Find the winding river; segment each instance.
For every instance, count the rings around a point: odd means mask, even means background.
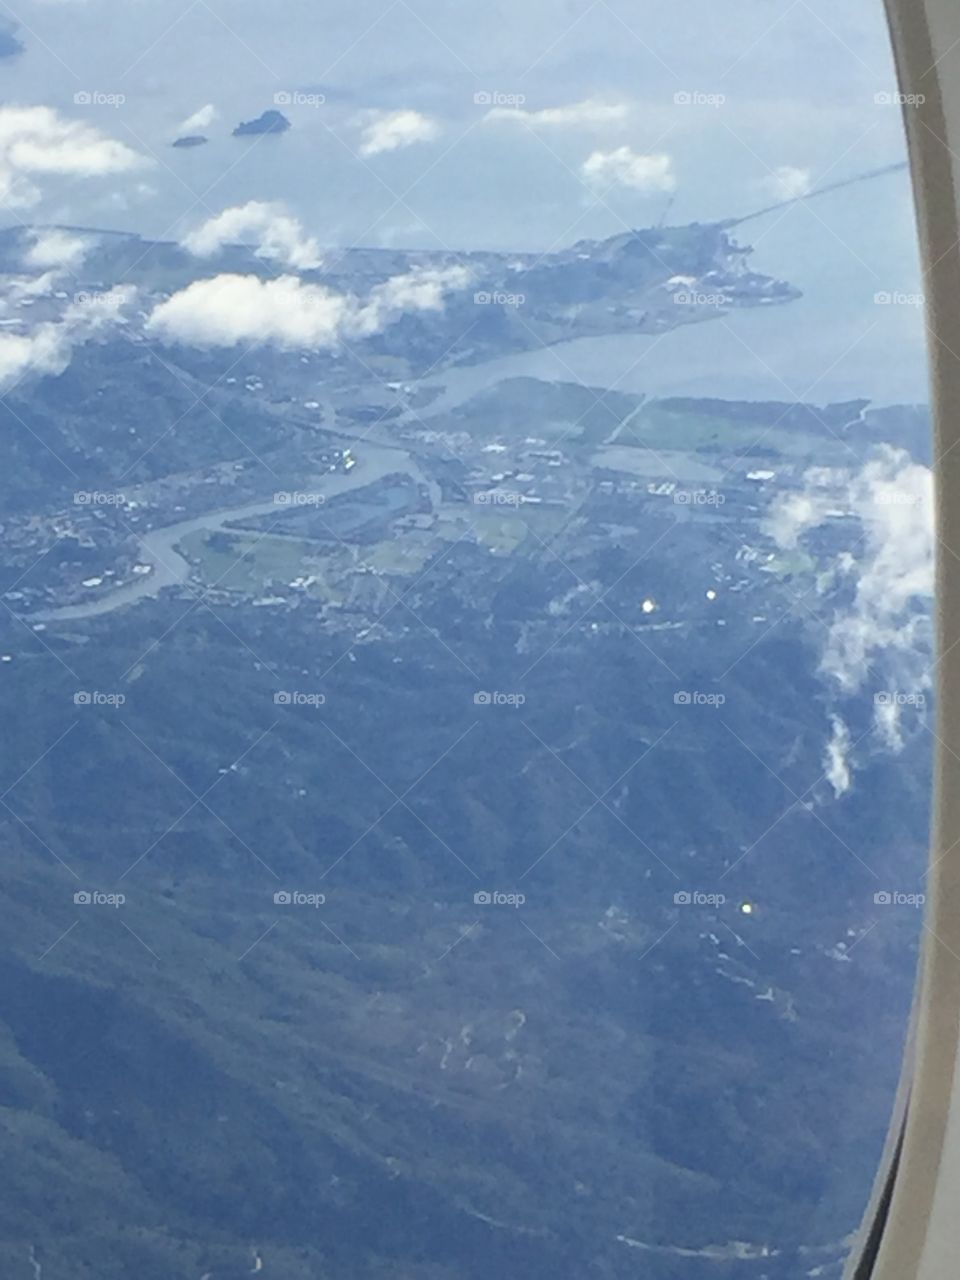
[[[138,553],[140,561],[151,566],[151,572],[112,590],[108,589],[90,599],[32,615],[32,620],[46,623],[94,618],[157,596],[166,588],[184,584],[192,572],[191,563],[177,550],[184,537],[199,531],[210,533],[225,529],[231,522],[290,509],[279,506],[271,498],[217,510],[154,529],[143,535]],[[411,455],[402,449],[364,441],[358,448],[358,464],[348,472],[325,472],[305,479],[300,487],[303,492],[322,494],[326,500],[376,482],[390,474],[405,473],[429,488],[434,502],[438,497],[435,485],[427,481]]]

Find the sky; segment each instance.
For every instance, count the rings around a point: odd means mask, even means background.
[[[13,0],[0,8],[23,52],[0,61],[0,197],[10,222],[52,222],[131,230],[164,239],[186,240],[212,221],[255,202],[280,206],[316,248],[355,244],[429,248],[551,249],[667,219],[678,223],[727,217],[903,157],[904,146],[890,53],[880,0],[735,0],[722,6],[697,0],[665,5],[638,0],[497,0],[481,5],[448,0],[357,0],[349,5],[294,0]],[[753,223],[743,232],[756,247],[756,268],[792,279],[809,296],[778,340],[762,335],[750,376],[801,391],[833,364],[822,391],[839,396],[852,388],[881,399],[922,399],[925,393],[922,323],[915,304],[876,305],[876,294],[913,298],[919,290],[911,200],[906,175],[895,175]],[[283,137],[232,137],[233,126],[278,105],[293,125]],[[203,133],[210,143],[190,151],[171,148],[182,133]],[[699,373],[729,370],[731,357],[720,348]],[[44,120],[22,113],[47,108]]]

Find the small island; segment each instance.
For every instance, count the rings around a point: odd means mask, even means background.
[[[240,123],[233,131],[233,136],[243,136],[286,132],[291,126],[290,121],[279,111],[272,109],[266,111],[255,120]]]
[[[188,135],[177,138],[172,144],[173,148],[192,148],[201,146],[208,143],[208,137],[201,135]]]

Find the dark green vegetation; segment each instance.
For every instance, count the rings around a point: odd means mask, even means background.
[[[119,488],[233,458],[249,460],[280,447],[293,436],[293,427],[275,422],[237,396],[226,397],[222,388],[211,388],[155,351],[124,341],[91,345],[84,350],[83,360],[56,378],[24,383],[0,404],[0,431],[7,464],[0,475],[0,508],[7,515],[68,502],[77,490]]]
[[[615,432],[622,420],[638,408],[642,401],[641,396],[609,391],[601,395],[598,389],[570,383],[551,383],[532,378],[519,377],[509,379],[475,396],[459,408],[456,416],[472,432],[479,434],[501,433],[518,436],[534,434],[547,438],[561,437],[570,444],[600,443]]]
[[[6,1168],[16,1170],[2,1225],[4,1275],[29,1279],[28,1244],[36,1244],[45,1280],[242,1276],[258,1248],[269,1274],[286,1277],[635,1275],[639,1256],[615,1237],[690,1248],[737,1239],[775,1244],[782,1256],[752,1263],[642,1257],[647,1276],[797,1276],[796,1244],[834,1244],[851,1228],[881,1137],[909,993],[916,919],[894,911],[841,963],[829,953],[876,920],[872,893],[920,863],[924,781],[882,761],[842,805],[808,812],[793,795],[821,801],[822,710],[810,652],[786,635],[762,639],[725,680],[723,708],[676,706],[677,686],[708,689],[747,646],[742,626],[719,630],[693,598],[692,530],[652,568],[613,551],[598,565],[614,612],[651,590],[684,630],[635,636],[616,628],[588,640],[560,619],[551,653],[516,654],[525,621],[570,587],[570,576],[549,554],[512,560],[469,606],[455,588],[471,571],[471,551],[442,563],[406,603],[391,641],[357,648],[319,633],[306,615],[269,616],[149,605],[40,643],[11,622],[3,641],[17,656],[1,669],[2,745],[7,863],[0,1050]],[[727,893],[723,907],[674,906],[677,889]],[[481,889],[526,893],[522,908],[473,905]],[[73,904],[76,889],[126,893],[123,907]],[[324,907],[274,905],[280,889],[326,893]],[[474,705],[477,688],[524,693],[523,706]],[[124,694],[123,706],[73,705],[77,689]],[[276,692],[325,693],[325,705],[275,704]]]
[[[669,402],[517,378],[444,414],[421,386],[397,395],[395,379],[579,334],[667,324],[671,272],[706,273],[736,254],[718,228],[666,228],[579,247],[529,265],[525,317],[461,297],[446,312],[408,317],[353,355],[154,350],[135,332],[81,350],[64,376],[18,386],[1,418],[6,585],[20,592],[0,617],[0,845],[6,854],[0,975],[0,1155],[9,1180],[0,1215],[0,1268],[13,1280],[238,1280],[261,1266],[266,1280],[637,1280],[796,1280],[818,1265],[834,1277],[880,1150],[911,990],[918,912],[874,905],[877,890],[920,888],[927,792],[923,728],[908,719],[907,754],[892,758],[872,734],[873,690],[838,700],[817,671],[823,640],[809,550],[765,572],[761,489],[743,473],[769,455],[794,485],[798,462],[832,460],[847,433],[864,452],[879,428],[852,407]],[[37,623],[24,593],[40,579],[51,596],[142,552],[139,533],[191,519],[180,547],[197,572],[156,600],[79,621]],[[221,529],[200,516],[347,474],[331,432],[348,432],[363,477],[365,435],[403,446],[375,485]],[[89,259],[98,275],[169,293],[190,269],[177,250],[118,236]],[[858,754],[853,790],[837,802],[823,774],[830,714],[840,705]],[[411,263],[412,255],[356,251],[338,281],[360,294]],[[70,503],[74,490],[121,491],[142,480],[135,508]],[[883,418],[883,438],[907,441],[923,427],[910,411]],[[486,283],[509,280],[503,257],[471,255]],[[725,503],[695,505],[689,488],[713,475]],[[475,901],[475,894],[524,895],[522,906]],[[825,555],[858,533],[839,521]],[[323,905],[275,900],[276,894],[326,896]],[[747,294],[776,283],[737,273]]]

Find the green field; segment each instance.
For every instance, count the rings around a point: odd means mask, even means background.
[[[375,569],[386,573],[409,574],[420,572],[439,546],[436,536],[432,534],[405,533],[402,537],[389,539],[379,543],[363,556],[365,561]]]
[[[772,411],[769,422],[743,421],[734,416],[677,407],[663,402],[654,401],[647,403],[616,439],[619,445],[686,451],[718,449],[733,452],[749,451],[755,448],[779,453],[789,457],[819,457],[844,447],[837,442],[789,427],[783,422],[777,423],[778,412]]]
[[[309,588],[310,594],[335,599],[341,598],[329,585],[325,571],[329,571],[329,557],[318,553],[317,545],[308,541],[286,537],[230,532],[225,542],[222,535],[199,531],[186,536],[180,545],[181,552],[193,564],[200,579],[205,585],[245,594],[258,594],[271,584],[286,585],[299,577],[314,574],[319,580]]]
[[[532,435],[550,442],[562,437],[567,444],[581,443],[594,444],[604,441],[625,417],[637,408],[639,396],[569,383],[554,383],[526,377],[504,379],[493,387],[479,393],[456,410],[456,415],[465,429],[478,436],[500,435],[514,437]]]
[[[498,553],[509,554],[516,551],[526,540],[535,551],[539,540],[546,541],[560,531],[569,513],[558,509],[524,505],[520,509],[508,508],[479,508],[470,521],[479,539]]]

